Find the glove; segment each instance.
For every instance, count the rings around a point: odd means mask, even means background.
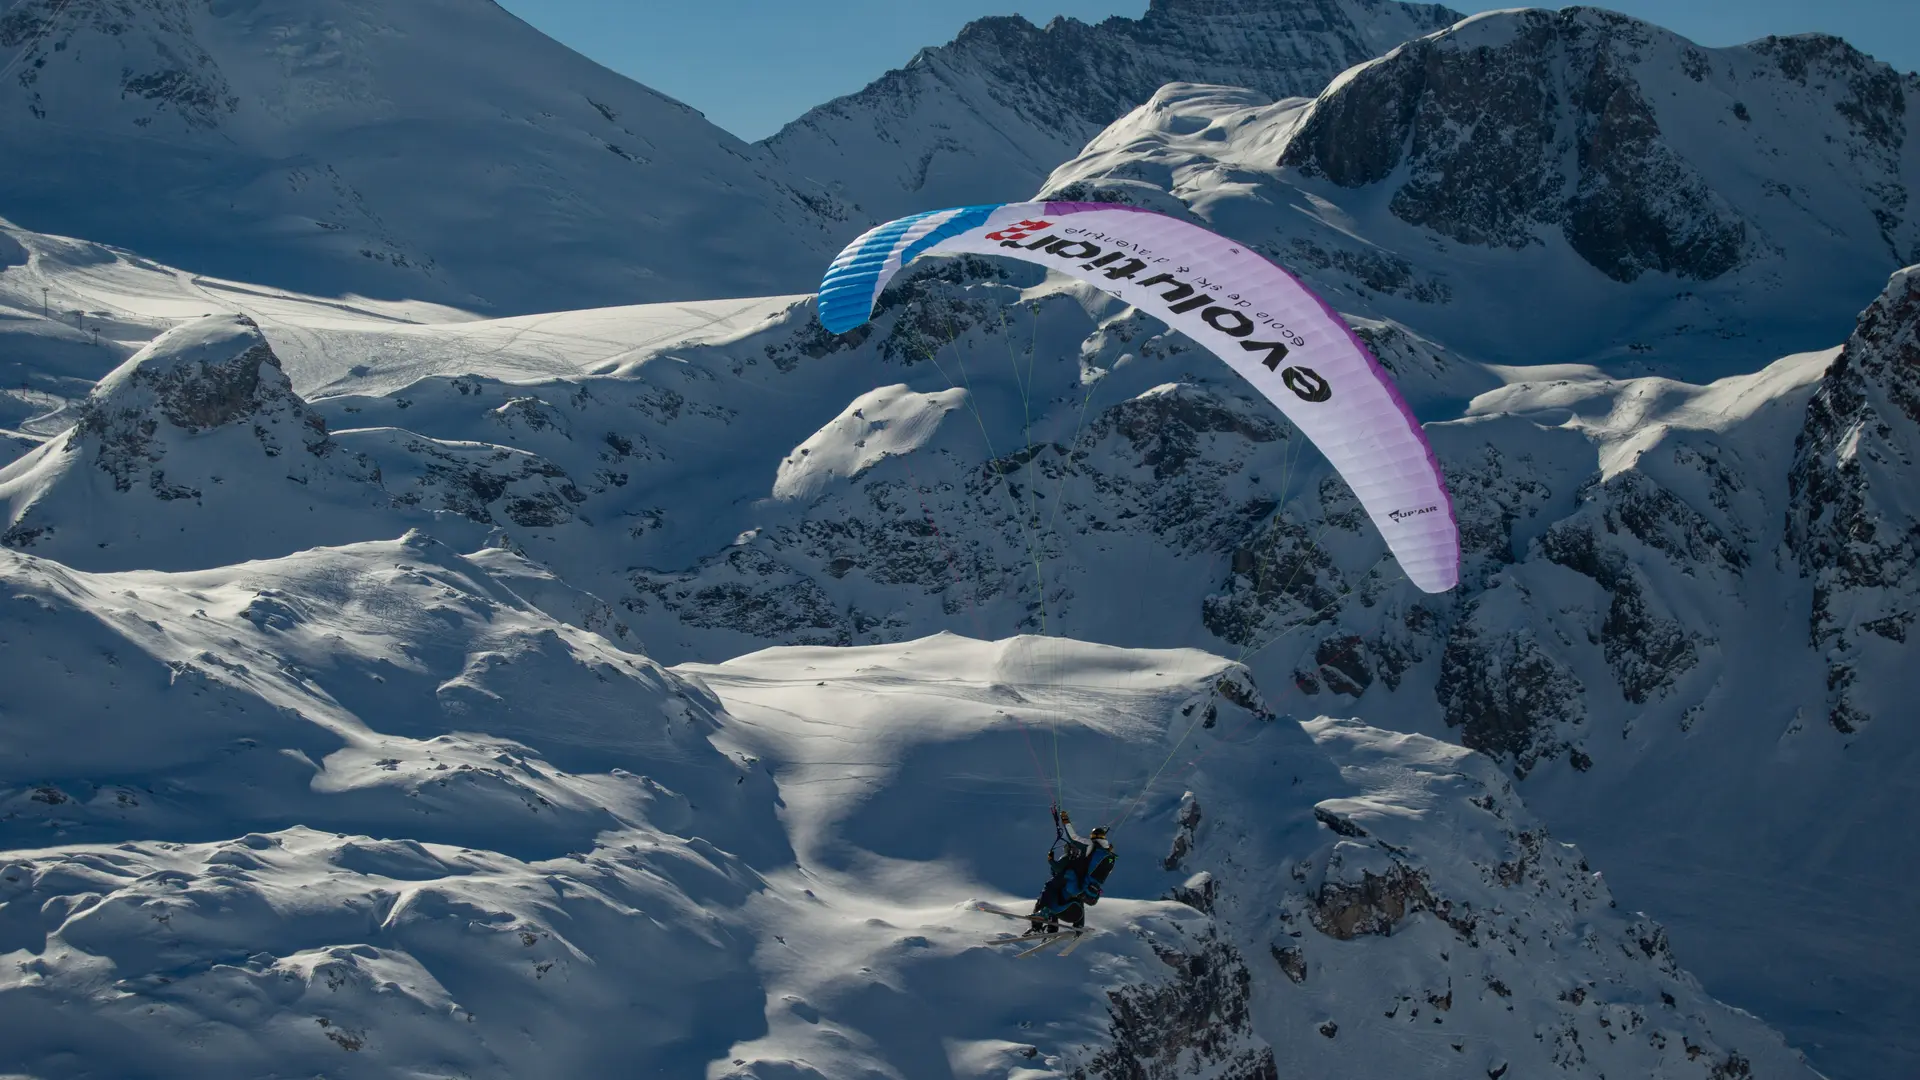
[[[1071,819],[1067,811],[1063,809],[1058,812],[1058,819],[1061,824],[1070,824]]]

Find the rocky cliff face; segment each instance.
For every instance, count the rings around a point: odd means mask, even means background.
[[[1738,50],[1705,50],[1638,20],[1590,8],[1488,15],[1406,45],[1352,73],[1314,103],[1278,160],[1346,188],[1388,184],[1393,215],[1466,245],[1520,247],[1538,243],[1541,230],[1557,230],[1584,260],[1614,280],[1631,281],[1650,271],[1696,281],[1718,278],[1774,243],[1752,196],[1793,201],[1815,196],[1796,175],[1752,192],[1724,173],[1719,144],[1748,141],[1783,114],[1825,111],[1835,149],[1824,154],[1860,173],[1859,193],[1887,256],[1903,262],[1920,258],[1920,229],[1907,207],[1907,192],[1914,180],[1907,148],[1916,83],[1831,37],[1772,38]]]
[[[1698,1009],[1699,986],[1675,958],[1663,926],[1642,914],[1621,910],[1602,878],[1575,846],[1561,842],[1517,799],[1513,785],[1482,757],[1421,736],[1388,734],[1353,722],[1321,719],[1303,726],[1331,769],[1271,748],[1257,764],[1208,759],[1195,779],[1215,791],[1232,789],[1228,777],[1270,775],[1283,783],[1256,820],[1238,820],[1233,809],[1186,799],[1176,817],[1176,845],[1185,845],[1173,895],[1204,906],[1237,954],[1218,963],[1220,982],[1251,966],[1254,995],[1243,1005],[1231,994],[1215,994],[1224,1019],[1237,1004],[1275,1049],[1269,1070],[1221,1075],[1327,1075],[1379,1045],[1417,1045],[1434,1075],[1483,1076],[1636,1072],[1730,1078],[1806,1067],[1764,1033]],[[1512,1026],[1533,1036],[1517,1041],[1491,1036]]]
[[[1695,381],[1752,370],[1768,357],[1830,346],[1849,332],[1851,312],[1920,246],[1910,195],[1920,175],[1920,84],[1833,37],[1805,36],[1710,50],[1646,23],[1588,8],[1481,14],[1344,73],[1310,104],[1267,104],[1244,91],[1173,85],[1108,129],[1048,179],[1049,196],[1115,200],[1197,217],[1299,270],[1346,312],[1396,319],[1429,340],[1487,362],[1593,362],[1618,375],[1667,374]]]
[[[1796,564],[1814,585],[1807,643],[1827,660],[1827,721],[1842,734],[1853,734],[1878,715],[1893,716],[1905,710],[1912,694],[1901,657],[1920,608],[1920,489],[1915,482],[1915,454],[1920,445],[1920,268],[1909,268],[1894,276],[1885,292],[1862,315],[1860,324],[1820,383],[1795,444],[1786,544]]]
[[[890,72],[860,92],[813,109],[764,143],[778,160],[857,205],[861,221],[874,222],[933,207],[1019,200],[1032,194],[1056,165],[1072,156],[1088,139],[1169,82],[1202,82],[1247,87],[1272,99],[1316,95],[1335,74],[1412,38],[1441,28],[1462,17],[1444,6],[1377,0],[1154,0],[1140,19],[1113,17],[1093,26],[1061,17],[1040,28],[1017,16],[986,18],[968,24],[952,43],[920,52],[907,66]]]

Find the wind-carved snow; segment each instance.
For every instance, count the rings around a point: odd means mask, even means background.
[[[716,1057],[757,1007],[747,945],[724,912],[760,886],[747,866],[782,860],[769,780],[705,742],[722,710],[704,691],[596,635],[553,621],[440,544],[415,533],[402,541],[332,549],[194,574],[87,575],[29,556],[0,552],[9,609],[0,619],[10,703],[0,726],[7,766],[0,897],[11,958],[0,991],[8,1067],[53,1076],[75,1070],[245,1076],[358,1067],[369,1074],[587,1072]],[[107,1022],[122,1034],[105,1043],[85,1038]],[[30,908],[58,917],[23,922]]]
[[[816,497],[834,480],[857,480],[860,474],[886,457],[904,455],[920,449],[933,435],[945,417],[964,403],[966,391],[957,389],[927,394],[916,393],[903,384],[877,388],[853,400],[847,410],[801,444],[782,461],[772,490],[775,499],[803,502]]]
[[[1491,962],[1508,997],[1454,1034],[1463,1055],[1436,1075],[1478,1076],[1494,1058],[1539,1056],[1528,1025],[1545,1013],[1561,1018],[1554,1054],[1590,1038],[1575,1075],[1684,1044],[1715,1066],[1747,1061],[1775,1076],[1805,1072],[1774,1034],[1708,998],[1667,958],[1656,926],[1605,912],[1605,890],[1535,831],[1493,764],[1458,749],[1334,722],[1338,740],[1274,718],[1243,669],[1198,651],[1129,651],[1040,637],[989,643],[947,636],[860,650],[785,649],[672,672],[533,608],[474,561],[420,534],[201,572],[91,574],[1,551],[0,661],[15,695],[1,721],[0,900],[11,976],[0,981],[7,1067],[49,1077],[104,1070],[246,1077],[276,1071],[515,1076],[546,1070],[818,1076],[924,1072],[932,1046],[958,1075],[1271,1075],[1293,1029],[1340,1024],[1348,1041],[1324,1051],[1373,1074],[1408,1068],[1409,1050],[1394,1040],[1353,1040],[1420,978],[1458,962],[1463,979]],[[1023,759],[1029,741],[1058,741],[1065,798],[1087,817],[1140,800],[1116,833],[1125,858],[1093,920],[1100,933],[1070,958],[1016,961],[987,941],[1010,924],[964,906],[974,896],[1016,905],[1038,882],[1050,778]],[[1329,931],[1305,944],[1306,994],[1266,954],[1276,927],[1241,923],[1232,836],[1245,823],[1283,822],[1257,875],[1310,865]],[[1449,908],[1389,904],[1359,931],[1338,882],[1368,883],[1347,842],[1314,824],[1334,811],[1380,833],[1391,862]],[[1425,815],[1427,775],[1461,822],[1410,834],[1383,829],[1368,813]],[[1459,941],[1490,888],[1527,899]],[[1561,942],[1559,967],[1511,959],[1496,943]],[[1622,1047],[1600,1046],[1592,1017],[1621,1024]],[[1159,866],[1155,850],[1185,836],[1184,865]],[[1205,794],[1204,822],[1176,792],[1180,783]],[[108,1022],[117,1038],[73,1048]]]

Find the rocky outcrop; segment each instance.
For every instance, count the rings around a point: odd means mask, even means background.
[[[1810,1074],[1794,1053],[1741,1012],[1703,1003],[1700,987],[1675,959],[1661,924],[1617,909],[1607,886],[1576,847],[1556,840],[1525,806],[1497,763],[1483,755],[1423,737],[1371,729],[1355,721],[1322,718],[1302,725],[1312,744],[1247,774],[1223,768],[1222,775],[1260,776],[1274,764],[1306,774],[1328,765],[1338,773],[1272,790],[1242,823],[1231,809],[1214,808],[1211,832],[1192,845],[1180,873],[1208,877],[1212,923],[1241,957],[1264,949],[1273,961],[1250,965],[1256,1032],[1300,1075],[1338,1075],[1360,1047],[1406,1041],[1422,1046],[1442,1075],[1622,1074],[1677,1075],[1675,1061],[1707,1075],[1745,1076],[1763,1056],[1789,1075]],[[1184,810],[1174,821],[1177,837],[1187,835]],[[1513,1029],[1535,1037],[1489,1037]]]
[[[1905,709],[1889,676],[1907,666],[1901,657],[1920,609],[1920,534],[1915,457],[1920,444],[1920,266],[1896,273],[1883,294],[1862,314],[1858,328],[1827,373],[1808,408],[1805,423],[1795,443],[1786,544],[1802,573],[1814,587],[1808,627],[1810,644],[1827,657],[1827,720],[1841,733],[1853,734],[1884,708]],[[1878,678],[1861,678],[1870,667]]]
[[[513,525],[523,529],[554,528],[577,520],[577,507],[588,498],[563,469],[537,455],[508,446],[435,440],[399,428],[358,429],[341,435],[342,441],[380,464],[385,485],[398,505],[451,513],[484,525]]]
[[[250,433],[260,455],[275,459],[292,450],[290,475],[298,479],[309,465],[300,455],[323,462],[338,451],[323,422],[293,391],[279,360],[250,318],[210,317],[163,336],[101,382],[81,410],[71,438],[91,450],[92,465],[111,476],[114,489],[125,493],[141,483],[161,499],[198,498],[197,475],[168,480],[169,452],[190,436],[225,428]],[[377,475],[361,461],[351,466],[368,480]]]
[[[1357,936],[1390,934],[1394,925],[1415,912],[1433,909],[1434,902],[1423,875],[1397,862],[1381,875],[1363,869],[1356,881],[1325,880],[1313,896],[1308,919],[1321,933],[1338,940],[1350,940]]]
[[[278,358],[255,324],[244,316],[208,316],[165,333],[100,381],[81,408],[75,426],[0,471],[0,543],[87,566],[121,558],[198,566],[215,551],[270,555],[292,550],[264,537],[298,531],[322,501],[360,518],[317,524],[318,536],[340,536],[335,526],[367,536],[371,513],[390,506],[373,461],[338,444],[325,423],[293,390]],[[154,551],[119,553],[115,545],[138,537],[155,543]],[[155,510],[135,509],[135,503],[175,505],[149,521]],[[205,537],[220,538],[209,552],[193,549]],[[237,534],[232,514],[254,523]],[[269,544],[252,549],[250,537]],[[161,521],[179,517],[176,529]],[[84,521],[85,536],[72,530]]]
[[[1899,258],[1916,240],[1899,159],[1911,89],[1898,74],[1833,37],[1772,38],[1744,50],[1704,50],[1644,22],[1592,8],[1489,14],[1408,44],[1345,78],[1321,96],[1280,153],[1279,162],[1343,187],[1370,186],[1397,177],[1389,205],[1396,216],[1464,244],[1517,248],[1538,244],[1543,230],[1557,230],[1580,257],[1616,281],[1629,282],[1650,271],[1699,280],[1717,279],[1767,247],[1749,192],[1720,172],[1712,140],[1739,140],[1754,120],[1742,97],[1758,101],[1790,80],[1828,104],[1851,162],[1867,162],[1866,196],[1887,253]],[[1725,115],[1707,112],[1707,102],[1732,101]],[[1807,198],[1779,180],[1772,194]]]
[[[1527,604],[1528,597],[1519,585],[1489,591],[1468,604],[1447,638],[1434,691],[1448,727],[1459,728],[1462,743],[1493,757],[1512,761],[1516,773],[1523,775],[1540,762],[1568,750],[1586,716],[1585,686],[1525,618],[1512,609]]]
[[[756,546],[741,545],[706,561],[691,571],[675,574],[640,569],[632,574],[633,596],[624,602],[632,611],[643,612],[656,603],[687,625],[705,629],[730,631],[748,636],[794,644],[852,645],[857,623],[825,590],[803,573]]]
[[[1602,538],[1614,530],[1612,518],[1599,527],[1585,516],[1558,521],[1540,538],[1540,551],[1549,560],[1593,579],[1609,596],[1607,608],[1591,638],[1599,644],[1626,700],[1641,705],[1673,688],[1674,681],[1698,664],[1698,647],[1706,635],[1689,630],[1664,612],[1662,603],[1649,586],[1646,575],[1620,546]],[[1631,494],[1644,491],[1649,485],[1630,481],[1616,485],[1628,493],[1627,507],[1635,506]],[[1669,494],[1660,490],[1665,503],[1681,515],[1699,519]],[[1745,549],[1727,548],[1730,558],[1745,561]]]
[[[1323,96],[1280,160],[1349,188],[1377,183],[1404,168],[1408,177],[1392,195],[1393,214],[1467,244],[1518,247],[1535,243],[1535,229],[1557,226],[1580,256],[1616,280],[1629,281],[1649,270],[1708,280],[1736,266],[1750,241],[1747,225],[1665,136],[1636,62],[1644,51],[1670,48],[1664,33],[1636,20],[1582,7],[1568,11],[1511,13],[1497,30],[1490,19],[1405,45]]]
[[[1250,1006],[1255,978],[1232,943],[1213,931],[1188,942],[1152,942],[1154,954],[1170,971],[1168,979],[1109,990],[1109,1045],[1073,1071],[1076,1080],[1176,1080],[1203,1075],[1214,1080],[1278,1080],[1279,1073],[1272,1049],[1255,1034]]]

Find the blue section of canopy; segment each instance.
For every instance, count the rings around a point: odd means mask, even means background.
[[[898,219],[872,230],[851,255],[830,268],[821,285],[817,303],[820,322],[830,333],[845,333],[865,323],[870,316],[881,275],[896,244],[916,224],[949,211],[934,211]],[[941,241],[982,224],[1004,203],[963,208],[903,250],[898,263],[902,266]]]

